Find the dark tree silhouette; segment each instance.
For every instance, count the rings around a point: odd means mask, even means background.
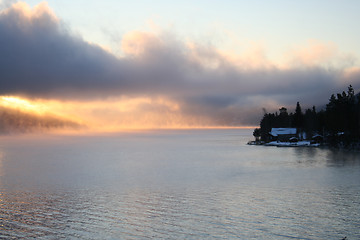
[[[302,129],[303,127],[303,115],[301,107],[299,102],[297,102],[295,112],[293,116],[293,125],[295,128]]]
[[[260,128],[256,128],[253,132],[253,136],[255,137],[255,141],[260,141],[261,133]]]
[[[343,91],[342,93],[332,94],[325,109],[318,112],[317,113],[314,105],[312,109],[307,109],[304,114],[298,101],[296,105],[295,112],[289,114],[286,108],[282,106],[279,110],[279,113],[267,113],[266,110],[260,124],[260,130],[261,140],[265,141],[269,141],[269,133],[272,128],[287,127],[292,127],[297,128],[298,134],[305,132],[308,139],[317,134],[323,135],[329,144],[338,145],[353,145],[358,143],[360,147],[360,93],[356,94],[352,86],[350,85],[347,91]]]

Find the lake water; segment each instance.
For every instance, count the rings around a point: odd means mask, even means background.
[[[348,240],[360,239],[360,154],[314,148],[283,148],[245,145],[247,141],[252,140],[252,130],[230,129],[211,130],[168,130],[83,136],[63,136],[57,135],[13,137],[9,136],[0,136],[0,238],[77,239],[287,239],[341,239],[346,236]]]

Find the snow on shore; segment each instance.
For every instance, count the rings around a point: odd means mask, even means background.
[[[292,142],[282,142],[272,141],[274,142],[270,142],[263,145],[267,146],[271,146],[284,147],[306,147],[304,146],[313,147],[317,147],[321,145],[317,143],[311,144],[310,141],[306,141]]]

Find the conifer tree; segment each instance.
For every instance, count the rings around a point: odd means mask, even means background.
[[[301,107],[299,102],[297,102],[297,103],[294,115],[293,116],[294,120],[293,121],[294,128],[295,127],[298,129],[302,129],[303,127],[303,115]]]

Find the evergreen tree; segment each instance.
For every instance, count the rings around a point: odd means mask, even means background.
[[[256,128],[253,132],[253,136],[254,136],[256,141],[259,141],[261,136],[261,132],[259,128]]]
[[[350,144],[360,140],[360,92],[356,95],[352,86],[350,85],[347,90],[336,94],[332,94],[326,107],[326,109],[318,112],[317,113],[314,105],[312,109],[308,109],[303,113],[299,102],[297,102],[295,112],[289,114],[285,107],[280,108],[279,112],[271,113],[267,113],[265,112],[260,124],[260,130],[261,139],[265,141],[269,140],[268,135],[272,128],[287,127],[296,127],[299,132],[306,132],[307,136],[310,137],[317,133],[322,135],[327,138],[327,142],[331,144],[338,145],[340,141],[343,145]]]
[[[298,101],[297,103],[294,115],[293,116],[293,126],[296,128],[301,130],[303,127],[303,115],[301,107]]]
[[[318,119],[317,114],[315,110],[315,106],[314,105],[313,109],[308,109],[305,111],[303,128],[307,136],[310,137],[314,135],[314,134],[318,129]]]
[[[290,126],[291,123],[289,115],[286,108],[284,107],[283,107],[279,109],[279,115],[278,115],[276,123],[274,127],[283,128],[291,127]]]

